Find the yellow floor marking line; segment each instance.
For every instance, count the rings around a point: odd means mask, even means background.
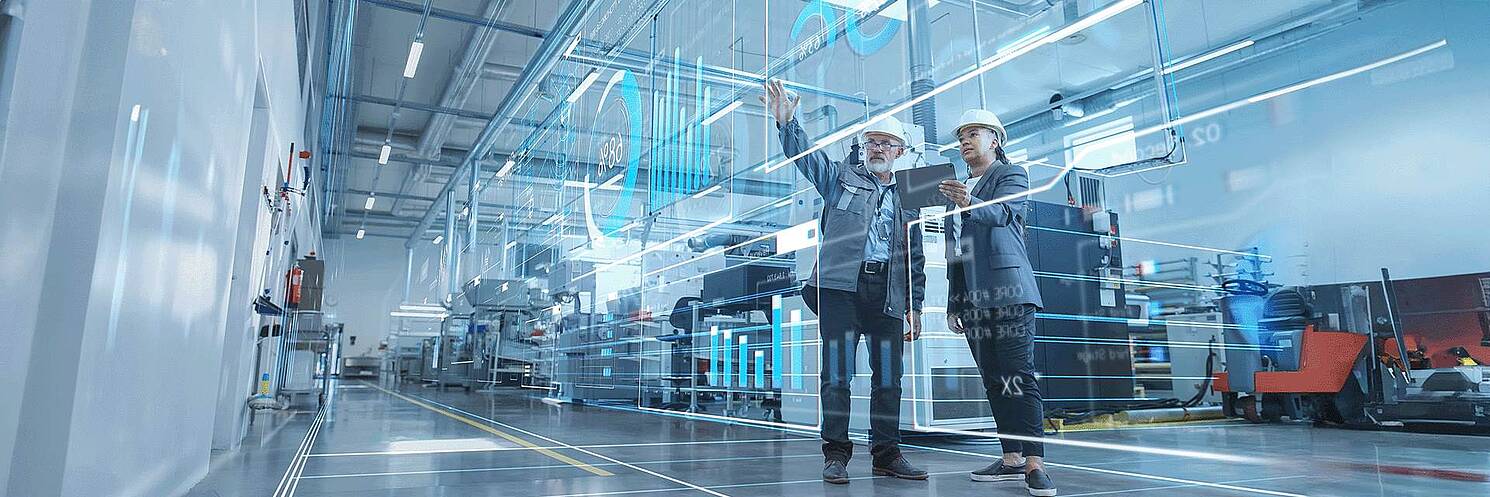
[[[614,476],[614,473],[595,467],[538,445],[516,436],[496,429],[490,426],[460,415],[384,388],[377,385],[367,384],[375,389],[426,409],[453,419],[527,448],[532,449],[549,457],[600,476]]]

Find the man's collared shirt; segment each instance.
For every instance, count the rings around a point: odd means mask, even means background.
[[[876,176],[875,181],[881,196],[881,200],[874,219],[871,223],[864,250],[864,261],[888,262],[895,221],[895,205],[893,200],[895,183],[893,175],[890,184],[882,184]]]

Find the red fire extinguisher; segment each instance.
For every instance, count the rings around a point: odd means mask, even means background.
[[[287,302],[289,307],[293,308],[298,307],[301,297],[301,289],[304,270],[297,265],[293,267],[288,271],[287,278]]]

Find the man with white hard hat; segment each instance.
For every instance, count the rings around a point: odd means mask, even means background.
[[[900,208],[892,173],[893,162],[908,149],[905,130],[898,120],[888,116],[870,123],[862,132],[866,152],[864,164],[831,161],[821,150],[801,156],[794,161],[801,174],[811,182],[825,201],[817,263],[803,291],[803,299],[818,316],[821,345],[820,397],[825,481],[842,484],[849,481],[846,465],[854,448],[848,436],[851,398],[850,388],[860,335],[866,339],[871,369],[870,420],[870,447],[873,474],[925,481],[928,473],[910,464],[898,450],[903,344],[919,337],[925,280],[920,224],[907,239],[906,224],[918,217],[918,210]],[[814,145],[793,116],[799,101],[779,80],[766,82],[764,102],[776,121],[786,157],[795,157]]]
[[[967,182],[947,180],[938,189],[953,203],[945,234],[948,250],[948,324],[953,331],[965,335],[983,381],[999,433],[1014,436],[1001,439],[1003,459],[971,474],[974,481],[1023,481],[1031,496],[1055,496],[1058,492],[1043,468],[1043,405],[1033,363],[1035,313],[1043,306],[1025,244],[1026,196],[1030,184],[1024,168],[1010,163],[1001,148],[1008,134],[995,113],[976,108],[963,113],[955,132],[970,176]]]

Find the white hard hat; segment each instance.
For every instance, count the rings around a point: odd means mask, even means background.
[[[970,126],[981,126],[986,127],[994,131],[999,144],[1005,143],[1007,133],[1000,119],[992,112],[982,109],[971,109],[964,112],[958,122],[958,124],[954,130],[954,135],[959,134],[963,128]]]
[[[866,136],[871,133],[882,134],[892,136],[900,140],[902,144],[909,145],[909,140],[903,124],[893,116],[887,116],[879,120],[871,123],[861,133]]]

